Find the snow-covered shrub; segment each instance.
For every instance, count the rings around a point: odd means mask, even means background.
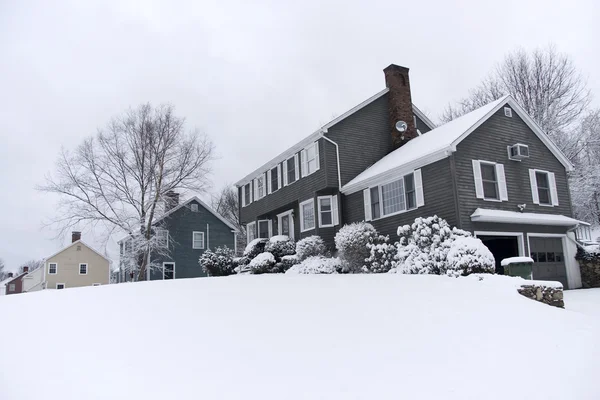
[[[259,274],[275,272],[273,271],[275,264],[275,257],[271,253],[267,252],[259,253],[255,258],[251,260],[249,264],[250,272],[253,274]]]
[[[250,260],[254,258],[259,254],[265,251],[266,244],[268,243],[268,239],[262,238],[258,238],[251,241],[246,247],[242,255]]]
[[[395,267],[397,251],[396,245],[389,243],[389,236],[378,235],[369,239],[369,243],[366,244],[371,254],[365,260],[365,264],[362,270],[367,273],[384,273],[388,272]]]
[[[204,272],[209,276],[226,276],[234,274],[234,267],[233,261],[234,251],[225,246],[226,247],[218,247],[213,251],[207,250],[200,256],[199,263],[202,267]]]
[[[302,261],[301,263],[293,266],[285,273],[288,274],[335,274],[342,270],[343,262],[338,258],[328,258],[320,256],[311,256]]]
[[[335,236],[335,245],[339,252],[339,257],[344,262],[346,270],[343,272],[360,272],[365,264],[365,260],[370,256],[370,250],[366,245],[377,236],[377,232],[371,224],[363,222],[357,222],[342,227]]]
[[[232,263],[235,273],[240,273],[247,272],[249,271],[249,267],[248,265],[250,261],[247,257],[241,256],[243,257],[235,257],[232,259]]]
[[[323,240],[320,236],[315,235],[299,240],[296,244],[296,254],[299,261],[302,261],[309,257],[316,256],[324,256],[327,250],[325,244]]]
[[[293,266],[299,263],[299,261],[296,255],[286,255],[282,257],[280,261],[276,263],[275,268],[278,272],[283,273],[290,269]]]
[[[474,273],[495,273],[495,260],[493,255],[480,239],[469,237],[460,236],[455,238],[451,243],[450,248],[447,254],[447,267],[445,274],[453,277],[464,276]]]
[[[296,250],[296,245],[293,239],[284,235],[272,236],[267,244],[266,243],[265,251],[272,253],[276,260],[279,261],[283,258],[282,257],[295,254]]]

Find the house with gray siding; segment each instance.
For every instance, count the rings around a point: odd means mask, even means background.
[[[178,205],[178,194],[171,194],[169,204],[165,213],[154,221],[155,228],[165,249],[159,253],[151,254],[152,263],[161,267],[147,271],[147,280],[161,280],[202,277],[206,276],[199,262],[199,258],[206,250],[226,246],[235,251],[237,230],[235,226],[197,197],[193,197]],[[124,238],[119,242],[121,258],[123,260],[123,255],[131,250],[131,238]],[[131,274],[125,272],[125,268],[119,268],[118,281],[127,281],[132,279]]]
[[[576,247],[575,231],[585,223],[573,219],[567,176],[573,165],[513,98],[506,96],[439,127],[435,127],[412,103],[408,68],[392,65],[384,69],[386,88],[328,124],[237,182],[240,199],[240,215],[249,239],[284,234],[297,239],[314,234],[320,235],[334,251],[333,237],[341,225],[368,220],[380,232],[395,240],[398,226],[412,223],[415,218],[436,215],[444,218],[452,225],[471,232],[482,240],[495,256],[499,273],[503,272],[500,261],[511,256],[530,256],[535,260],[534,279],[561,281],[566,288],[581,287],[581,278],[575,257]]]

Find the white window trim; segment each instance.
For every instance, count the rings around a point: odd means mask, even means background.
[[[417,192],[417,185],[415,173],[416,170],[403,175],[402,177],[389,180],[377,186],[379,196],[379,200],[380,218],[373,218],[371,214],[371,203],[370,188],[368,188],[369,210],[369,220],[378,220],[413,211],[419,209],[419,198]],[[408,203],[406,200],[406,188],[404,180],[405,176],[409,175],[413,174],[413,180],[415,188],[415,207],[410,209],[401,210],[396,212],[384,215],[383,201],[382,190],[382,186],[395,182],[401,179],[403,180],[403,184],[405,200],[405,207],[407,207]],[[367,196],[365,193],[365,199]]]
[[[254,222],[251,222],[246,225],[246,229],[247,243],[250,243],[250,241],[256,239],[257,237],[256,225],[256,221],[252,221]],[[249,231],[252,230],[254,231],[254,239],[250,239],[250,236]]]
[[[512,109],[509,107],[504,107],[504,116],[510,118],[512,118]]]
[[[204,232],[198,231],[193,231],[192,234],[192,249],[204,249],[205,247],[205,237]],[[199,247],[195,247],[195,242],[194,237],[196,234],[200,234],[201,238],[201,246]]]
[[[556,188],[555,174],[549,171],[537,169],[530,169],[530,182],[532,193],[532,199],[533,203],[542,207],[554,207],[559,206],[557,186]],[[550,202],[549,204],[543,204],[540,202],[537,182],[537,178],[536,174],[538,172],[546,174],[548,182],[548,186]],[[535,195],[533,194],[535,189]]]
[[[509,236],[517,238],[518,244],[519,256],[525,256],[525,249],[524,234],[520,232],[512,232],[490,231],[474,231],[474,237],[483,236]]]
[[[305,228],[304,225],[304,217],[303,206],[307,204],[312,204],[313,210],[314,213],[314,198],[312,198],[302,202],[299,204],[300,216],[300,229],[301,233],[313,230],[316,228],[316,217],[314,222],[314,226],[310,228]]]
[[[485,187],[483,187],[483,198],[481,198],[485,201],[496,202],[503,202],[500,198],[500,194],[499,181],[498,174],[496,168],[496,163],[483,160],[479,160],[480,169],[481,169],[481,165],[487,164],[488,165],[492,165],[494,168],[494,172],[496,179],[495,184],[496,182],[496,191],[498,198],[491,198],[485,197]],[[481,175],[482,187],[483,185],[483,174],[481,174]]]
[[[320,228],[325,228],[332,227],[336,226],[339,220],[337,200],[337,195],[330,195],[326,196],[317,196],[318,219]],[[331,215],[331,224],[326,225],[322,223],[321,216],[322,211],[321,208],[321,199],[330,199],[331,209],[330,211]]]
[[[163,247],[160,248],[169,248],[169,231],[167,229],[159,228],[156,230],[156,234],[158,237],[158,232],[161,231],[165,231],[166,233],[166,245]]]
[[[242,200],[241,198],[242,206],[243,207],[245,207],[251,204],[253,200],[253,184],[254,186],[253,180],[241,186],[241,192]],[[246,186],[248,186],[249,196],[249,202],[246,202]]]
[[[51,275],[56,275],[58,271],[58,263],[48,263],[48,274]],[[50,267],[51,265],[55,265],[55,271],[54,273],[50,272]]]
[[[305,177],[310,175],[316,172],[320,169],[320,163],[319,156],[320,158],[319,149],[319,145],[317,140],[311,144],[305,147],[301,152],[301,168],[302,170],[301,177]],[[309,173],[308,172],[308,166],[307,153],[310,148],[315,148],[315,170]]]
[[[162,279],[165,280],[165,264],[173,264],[173,281],[176,277],[176,263],[174,262],[166,261],[168,262],[163,262],[162,267]]]
[[[504,164],[483,160],[472,160],[474,173],[474,182],[476,194],[476,198],[489,202],[499,202],[508,201],[508,190],[506,182],[506,177],[504,169]],[[483,178],[481,170],[481,164],[493,165],[496,177],[496,186],[498,198],[491,198],[485,197],[485,192],[483,184]],[[477,184],[478,178],[481,183],[481,194],[478,193]],[[475,172],[476,167],[478,172]]]
[[[298,153],[297,153],[292,156],[286,159],[283,163],[283,167],[282,171],[283,175],[283,186],[288,186],[298,181],[299,179],[299,164],[298,157],[299,157]],[[290,182],[288,178],[288,173],[289,171],[287,165],[288,161],[293,159],[294,165],[294,181]]]
[[[263,222],[267,222],[268,226],[268,237],[265,239],[270,239],[268,238],[272,237],[272,220],[268,219],[263,219],[265,220],[258,220],[257,223],[257,234],[256,238],[261,238],[260,235],[260,223]]]
[[[56,283],[55,288],[55,289],[59,289],[58,286],[61,285],[64,287],[61,289],[64,289],[66,288],[66,284],[64,283]]]
[[[89,266],[89,264],[87,263],[79,263],[79,275],[86,275],[88,274]],[[81,273],[81,266],[84,265],[86,266],[85,272],[86,271],[84,274]]]
[[[282,218],[286,216],[289,216],[290,224],[290,233],[289,237],[293,239],[294,239],[295,234],[294,233],[294,228],[295,230],[293,215],[293,210],[288,210],[288,211],[281,213],[277,215],[278,223],[278,235],[283,235],[282,230]]]

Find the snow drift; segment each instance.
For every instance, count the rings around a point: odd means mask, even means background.
[[[450,278],[437,276],[374,274],[370,275],[251,275],[128,284],[31,293],[0,298],[0,343],[4,344],[0,358],[0,398],[9,400],[154,399],[479,399],[597,399],[600,368],[597,340],[600,330],[597,320],[582,313],[546,306],[518,295],[509,279]]]

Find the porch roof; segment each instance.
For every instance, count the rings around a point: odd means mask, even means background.
[[[513,211],[498,210],[492,209],[477,208],[471,216],[471,221],[476,222],[506,223],[525,224],[563,226],[577,226],[583,223],[583,222],[567,216],[555,214],[533,213],[524,213]]]

